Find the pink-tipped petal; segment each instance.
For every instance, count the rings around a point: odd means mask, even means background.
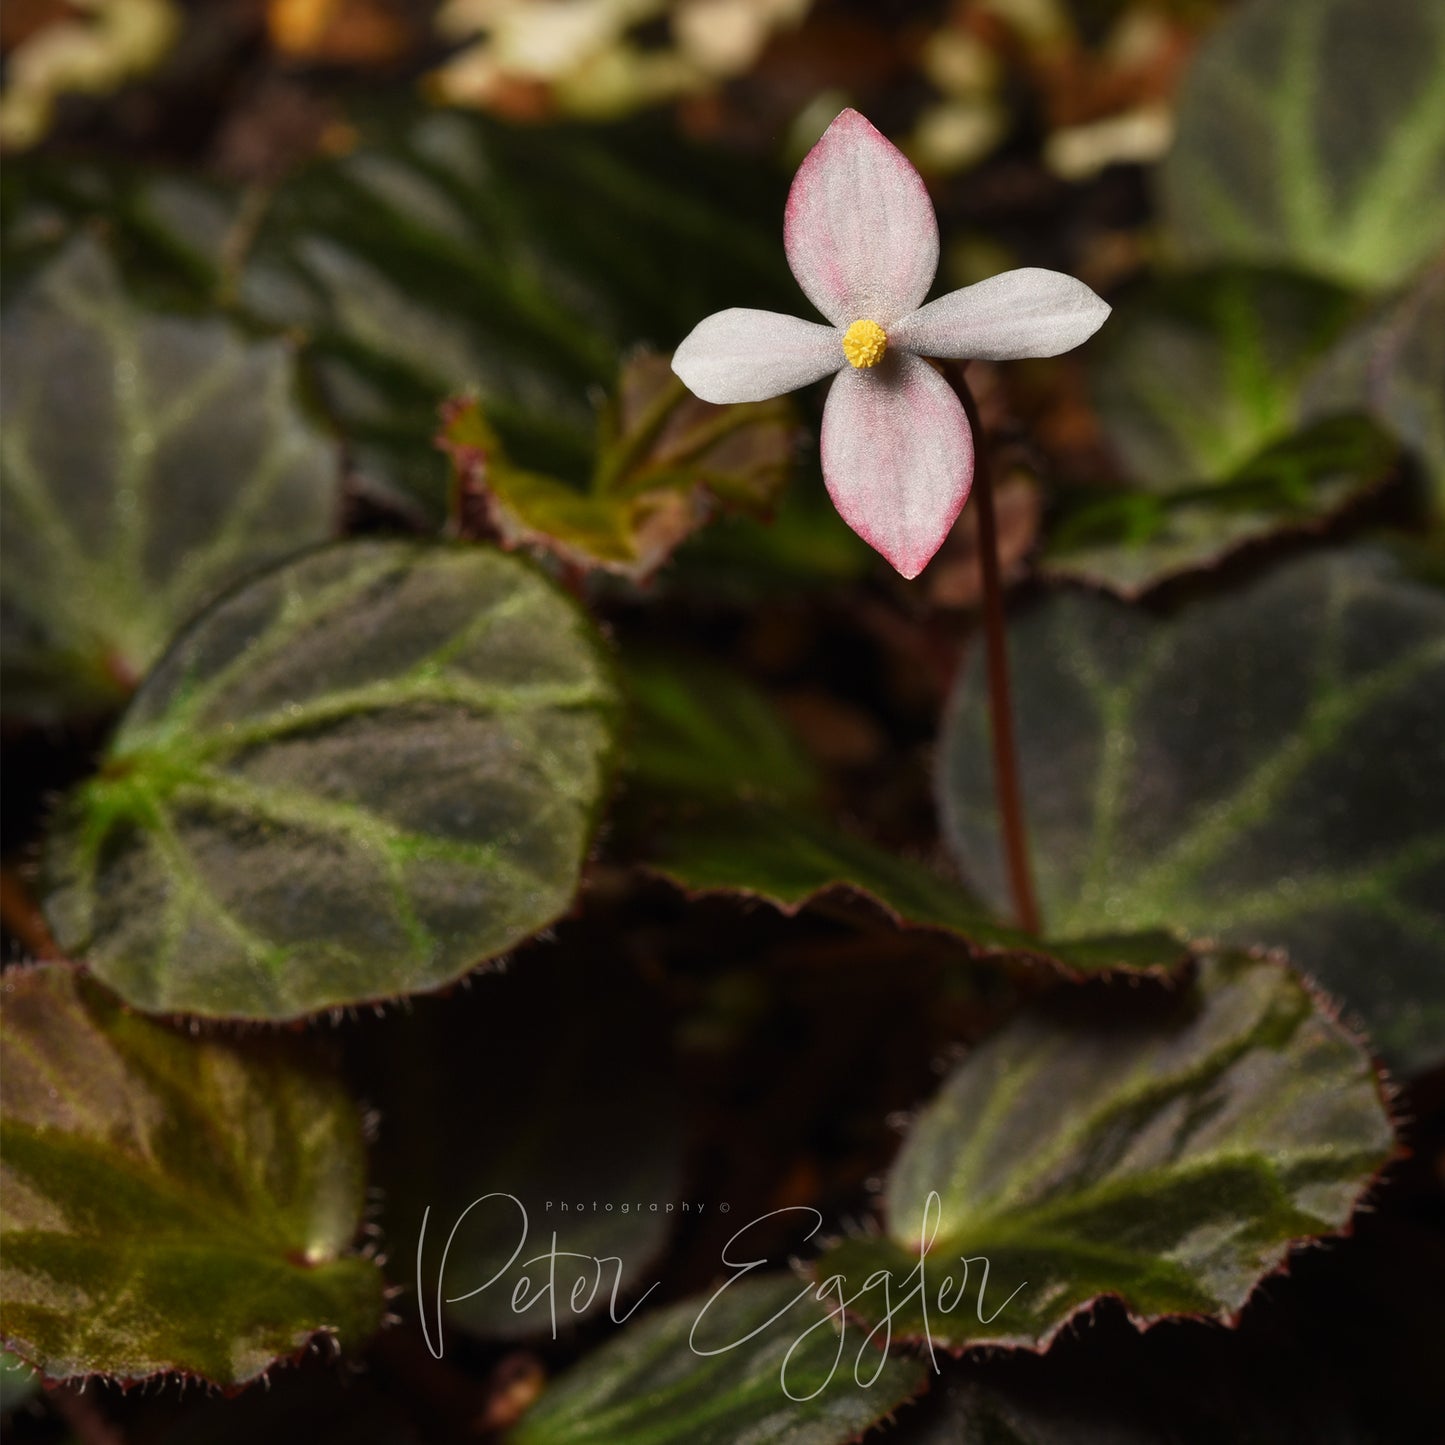
[[[720,404],[766,400],[809,384],[846,365],[838,332],[832,327],[768,311],[734,308],[704,318],[683,341],[672,358],[672,369],[695,395],[706,401]]]
[[[1011,270],[942,297],[902,318],[889,331],[890,344],[924,356],[959,359],[1004,360],[1057,355],[1080,345],[1100,327],[1112,309],[1087,286],[1064,273],[1037,268]]]
[[[828,491],[844,520],[906,578],[916,577],[944,541],[966,500],[973,476],[974,455],[970,427],[961,403],[946,381],[926,362],[906,353],[891,353],[882,365],[872,370],[843,369],[828,392],[821,432],[822,467]]]
[[[789,264],[803,291],[823,315],[840,327],[865,317],[885,326],[918,307],[930,289],[937,267],[939,244],[936,216],[921,177],[900,151],[855,110],[844,109],[805,158],[792,183],[785,215],[785,246]]]

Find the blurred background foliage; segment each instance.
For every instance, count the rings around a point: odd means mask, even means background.
[[[1394,0],[9,0],[0,16],[0,250],[5,359],[3,466],[5,1335],[0,1406],[17,1439],[604,1442],[1270,1441],[1436,1442],[1445,1257],[1445,801],[1439,709],[1445,674],[1445,6]],[[940,291],[1022,264],[1075,273],[1117,306],[1099,339],[1067,358],[969,369],[993,456],[1043,937],[1011,925],[997,850],[978,647],[980,580],[972,509],[917,583],[902,584],[835,517],[817,474],[818,395],[721,410],[686,395],[664,360],[697,319],[728,304],[797,309],[778,226],[790,172],[842,105],[861,108],[923,171],[941,218]],[[776,1370],[809,1318],[708,1361],[685,1343],[732,1230],[771,1211],[818,1209],[825,1231],[807,1249],[785,1214],[755,1236],[775,1269],[731,1294],[721,1324],[744,1333],[795,1293],[789,1260],[862,1278],[881,1260],[905,1272],[923,1192],[947,1179],[947,1243],[1041,1284],[990,1328],[899,1319],[914,1344],[986,1343],[930,1380],[926,1352],[898,1347],[873,1393],[839,1380],[810,1404],[784,1408]],[[564,1248],[626,1258],[625,1296],[663,1282],[625,1331],[594,1309],[556,1334],[494,1293],[451,1304],[443,1363],[422,1346],[416,1241],[492,1188],[542,1205],[560,1195],[709,1201],[702,1216],[582,1215],[560,1227]],[[457,1238],[458,1278],[504,1269],[509,1225],[488,1217]],[[815,1384],[828,1364],[815,1339],[798,1367]]]

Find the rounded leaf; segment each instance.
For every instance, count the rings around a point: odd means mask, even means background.
[[[1227,268],[1153,281],[1136,290],[1098,340],[1090,372],[1091,389],[1107,438],[1140,488],[1161,494],[1228,479],[1262,450],[1294,433],[1305,376],[1348,321],[1353,303],[1347,293],[1334,285],[1285,272]]]
[[[893,1337],[927,1337],[951,1348],[973,1343],[1044,1346],[1073,1314],[1101,1296],[1117,1296],[1136,1319],[1237,1312],[1260,1278],[1282,1264],[1293,1241],[1341,1230],[1394,1147],[1391,1124],[1370,1057],[1296,976],[1274,959],[1227,954],[1202,961],[1196,987],[1182,990],[1165,1009],[1122,1006],[1116,997],[1059,1001],[1025,1015],[986,1040],[956,1069],[915,1123],[887,1178],[883,1235],[846,1240],[817,1261],[819,1279],[839,1277],[865,1320],[883,1315],[881,1270],[890,1270]]]
[[[1177,142],[1163,169],[1164,213],[1177,245],[1190,259],[1285,264],[1365,288],[1387,288],[1406,279],[1445,242],[1445,8],[1431,0],[1252,0],[1232,11],[1204,44],[1183,89]]]
[[[383,1284],[376,1262],[351,1252],[363,1219],[365,1162],[360,1113],[338,1082],[295,1047],[294,1038],[199,1039],[126,1011],[112,996],[70,968],[46,965],[6,972],[0,1021],[6,1060],[0,1106],[5,1201],[0,1327],[7,1344],[53,1379],[100,1374],[128,1381],[175,1370],[228,1386],[245,1383],[324,1332],[346,1347],[359,1346],[381,1323]]]
[[[123,292],[111,261],[93,241],[82,238],[47,267],[5,317],[2,336],[6,373],[0,479],[6,517],[0,597],[7,711],[48,717],[117,706],[166,646],[181,624],[238,578],[329,536],[337,519],[339,468],[336,451],[302,415],[294,398],[295,363],[285,342],[247,342],[227,321],[147,311]]]
[[[596,634],[574,603],[530,564],[490,549],[360,541],[319,550],[266,575],[223,600],[182,637],[138,693],[111,743],[99,775],[76,790],[61,809],[46,848],[46,910],[60,944],[136,1006],[156,1011],[279,1019],[376,998],[438,988],[545,927],[569,907],[608,777],[614,717],[610,665]]]
[[[1445,681],[1445,594],[1408,576],[1385,554],[1363,550],[1320,554],[1283,564],[1243,587],[1163,616],[1083,593],[1063,593],[1018,618],[1009,628],[1022,781],[1041,902],[1050,930],[1071,933],[1173,926],[1193,936],[1289,948],[1297,962],[1362,1012],[1380,1044],[1405,1063],[1424,1064],[1440,1052],[1445,996],[1440,940],[1445,927],[1445,773],[1440,768],[1439,700]],[[941,802],[947,836],[967,876],[993,901],[1008,897],[993,811],[984,669],[974,657],[960,676],[942,743]]]
[[[1311,376],[1302,402],[1306,415],[1318,416],[1353,408],[1367,411],[1395,434],[1423,471],[1430,486],[1432,506],[1436,519],[1445,518],[1445,261],[1426,271],[1410,291],[1389,301],[1344,334]]]

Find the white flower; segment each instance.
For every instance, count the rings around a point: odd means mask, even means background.
[[[921,178],[906,158],[861,115],[849,108],[838,116],[802,163],[792,184],[785,215],[785,247],[789,264],[804,293],[830,323],[826,325],[767,311],[733,308],[703,319],[676,350],[672,368],[698,397],[713,403],[758,402],[836,374],[826,401],[821,433],[822,470],[831,498],[845,521],[907,578],[917,576],[941,545],[967,498],[973,475],[973,442],[963,406],[947,380],[922,357],[999,360],[1056,355],[1079,345],[1098,329],[1111,310],[1088,286],[1061,273],[1035,268],[1012,270],[922,305],[934,279],[940,249],[936,217]]]

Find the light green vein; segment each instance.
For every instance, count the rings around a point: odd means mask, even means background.
[[[236,683],[296,643],[296,634],[329,619],[382,578],[402,571],[395,554],[388,554],[365,566],[354,558],[350,570],[335,582],[303,594],[293,587],[277,584],[280,603],[246,646],[214,672],[206,676],[193,676],[177,686],[167,702],[164,714],[138,726],[124,726],[112,751],[119,757],[169,741],[196,728],[199,716]]]
[[[1445,835],[1414,840],[1397,851],[1388,861],[1373,860],[1363,867],[1303,878],[1287,878],[1270,887],[1242,895],[1229,895],[1228,912],[1231,926],[1282,921],[1311,911],[1360,904],[1374,905],[1379,911],[1396,899],[1392,888],[1445,861]],[[1418,919],[1431,921],[1431,936],[1438,942],[1445,942],[1445,919],[1419,912]]]
[[[1073,633],[1072,645],[1065,645],[1061,655],[1065,667],[1093,698],[1101,726],[1099,770],[1095,782],[1089,853],[1077,898],[1060,927],[1086,926],[1108,885],[1120,824],[1123,818],[1128,767],[1132,754],[1132,722],[1135,706],[1145,694],[1156,670],[1169,654],[1164,638],[1151,644],[1137,666],[1121,684],[1111,684],[1104,678],[1092,649],[1092,640],[1079,631],[1083,618],[1072,615],[1069,625]]]
[[[1381,281],[1393,280],[1392,253],[1399,249],[1401,226],[1418,228],[1416,234],[1427,241],[1438,233],[1442,203],[1436,182],[1445,152],[1445,89],[1438,64],[1427,73],[1416,105],[1395,123],[1394,144],[1374,160],[1355,202],[1347,250],[1363,262],[1390,271],[1375,278]],[[1431,37],[1438,56],[1445,61],[1445,34]],[[1423,6],[1420,13],[1428,15],[1431,7]]]
[[[234,756],[245,749],[317,730],[366,714],[431,704],[462,708],[478,714],[503,714],[592,707],[600,702],[598,690],[592,682],[517,684],[490,687],[479,685],[459,675],[449,674],[432,678],[387,680],[339,691],[306,702],[293,704],[249,722],[196,738],[191,746],[178,749],[183,755],[208,760]]]
[[[1347,688],[1312,702],[1297,728],[1273,755],[1257,766],[1231,796],[1209,807],[1195,826],[1178,836],[1156,861],[1132,878],[1130,893],[1137,898],[1155,900],[1180,898],[1196,875],[1235,844],[1241,831],[1265,818],[1304,769],[1337,742],[1349,726],[1379,702],[1445,659],[1445,639],[1435,639]]]
[[[168,809],[157,798],[148,834],[174,880],[198,915],[215,925],[236,945],[243,960],[253,967],[263,997],[273,998],[276,988],[276,975],[286,960],[287,952],[251,929],[224,903],[195,865]]]
[[[1276,98],[1276,123],[1274,133],[1280,154],[1275,176],[1291,231],[1305,254],[1313,254],[1321,246],[1327,247],[1331,220],[1330,205],[1316,147],[1318,140],[1315,110],[1319,89],[1319,51],[1322,27],[1321,9],[1308,4],[1295,5],[1286,18],[1279,86],[1273,92]]]

